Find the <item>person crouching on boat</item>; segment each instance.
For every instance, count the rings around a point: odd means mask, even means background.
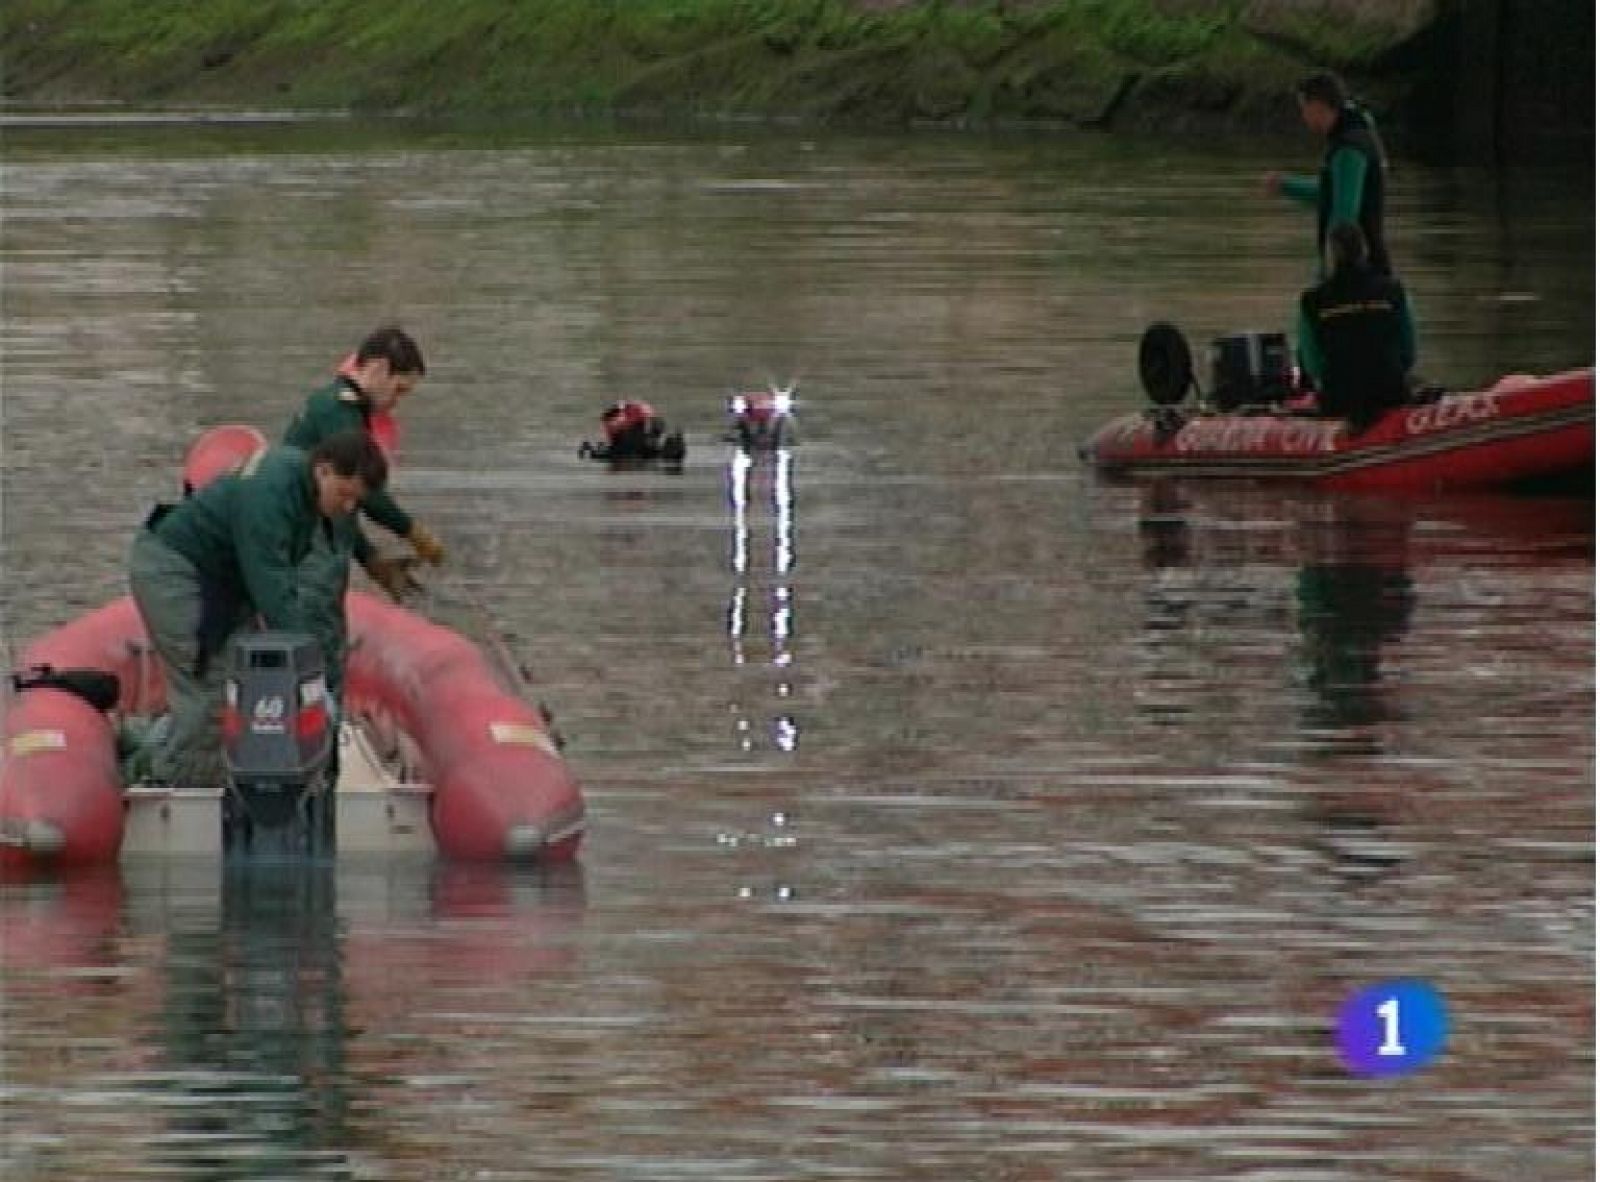
[[[310,615],[327,607],[309,602],[298,572],[317,534],[326,534],[387,480],[387,460],[378,445],[362,431],[331,436],[309,451],[283,445],[257,452],[240,468],[222,475],[177,504],[157,505],[133,540],[128,568],[131,593],[165,674],[172,727],[151,759],[155,779],[188,787],[221,787],[227,782],[219,720],[227,641],[257,618],[269,629],[310,632]]]
[[[1301,295],[1298,337],[1301,364],[1317,389],[1320,413],[1347,419],[1354,431],[1364,430],[1385,411],[1403,404],[1408,397],[1410,372],[1416,357],[1415,327],[1406,291],[1394,277],[1377,272],[1370,264],[1365,236],[1355,222],[1336,223],[1328,232],[1328,277]]]
[[[283,443],[307,450],[342,432],[355,431],[374,437],[373,417],[392,412],[426,375],[426,367],[417,342],[399,327],[385,327],[374,330],[340,366],[334,380],[312,392],[285,432]],[[373,581],[398,600],[412,585],[409,571],[413,559],[382,556],[364,535],[354,514],[337,519],[328,531],[318,531],[299,575],[312,616],[309,629],[325,650],[328,689],[336,707],[341,705],[347,630],[344,605],[352,557],[361,564]],[[361,502],[360,513],[410,543],[416,558],[437,566],[444,561],[445,549],[433,533],[400,507],[386,489],[371,489]]]
[[[1303,122],[1314,133],[1325,137],[1326,149],[1320,172],[1316,177],[1269,173],[1265,181],[1268,191],[1316,208],[1317,278],[1325,277],[1327,237],[1332,226],[1340,221],[1356,221],[1366,237],[1372,269],[1383,276],[1392,273],[1384,229],[1385,194],[1388,165],[1386,152],[1370,112],[1349,97],[1341,80],[1331,73],[1317,73],[1299,83],[1295,92]]]

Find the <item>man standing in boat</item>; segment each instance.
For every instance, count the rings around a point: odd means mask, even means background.
[[[1385,411],[1406,402],[1410,372],[1416,358],[1416,335],[1408,298],[1400,282],[1371,266],[1364,234],[1357,224],[1347,221],[1334,224],[1327,234],[1328,277],[1301,295],[1298,339],[1301,361],[1317,390],[1320,413],[1347,418],[1353,431],[1362,431]]]
[[[1393,273],[1384,233],[1387,156],[1372,117],[1366,109],[1349,98],[1341,80],[1331,73],[1318,73],[1303,80],[1295,89],[1302,118],[1309,130],[1325,138],[1326,150],[1318,177],[1269,173],[1266,183],[1269,191],[1314,207],[1317,214],[1318,277],[1322,277],[1329,228],[1339,222],[1356,222],[1365,236],[1371,269],[1382,276]]]
[[[154,509],[132,544],[129,561],[130,589],[165,675],[172,727],[152,757],[155,778],[188,787],[214,787],[227,782],[218,721],[228,640],[257,617],[268,629],[309,632],[314,604],[300,585],[300,568],[315,538],[354,512],[361,501],[387,483],[387,461],[379,445],[361,431],[328,437],[309,452],[293,447],[272,447],[256,453],[241,467],[216,478],[182,502]]]
[[[333,381],[313,391],[286,431],[283,442],[306,450],[337,434],[354,430],[373,437],[373,417],[392,412],[426,375],[425,363],[415,339],[396,326],[374,330],[341,365]],[[383,557],[364,535],[354,514],[335,522],[330,532],[319,534],[301,570],[301,585],[312,608],[311,630],[325,652],[328,686],[334,702],[341,705],[347,628],[344,607],[351,558],[359,562],[375,582],[396,599],[410,587],[410,558]],[[446,552],[434,534],[403,510],[384,488],[371,491],[360,504],[361,513],[410,543],[417,558],[435,565],[443,561]]]

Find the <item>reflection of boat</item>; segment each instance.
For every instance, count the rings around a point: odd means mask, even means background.
[[[346,727],[337,797],[342,846],[414,847],[425,826],[440,853],[471,859],[529,858],[560,860],[574,856],[585,824],[582,798],[537,709],[503,688],[481,652],[463,637],[405,609],[353,591],[347,601],[351,638],[346,709],[354,725]],[[115,860],[131,832],[136,848],[206,853],[220,842],[220,795],[165,786],[159,791],[124,792],[113,719],[80,697],[63,689],[35,688],[19,694],[0,729],[4,744],[0,781],[0,863],[89,863]],[[109,671],[120,680],[120,713],[151,716],[165,707],[160,665],[149,654],[141,621],[131,599],[123,598],[51,632],[26,650],[23,664]]]
[[[1352,500],[1327,520],[1308,520],[1301,523],[1299,544],[1306,557],[1296,577],[1295,598],[1306,686],[1311,694],[1304,716],[1305,727],[1332,740],[1389,720],[1394,713],[1384,694],[1383,648],[1406,635],[1417,599],[1410,569],[1410,518]]]
[[[437,1152],[438,1124],[414,1118],[438,1094],[421,1082],[442,1070],[493,1087],[495,1075],[477,1070],[475,1036],[487,1020],[570,1022],[539,1001],[539,981],[569,972],[581,955],[585,901],[582,865],[506,865],[418,859],[252,860],[128,858],[124,862],[0,887],[0,949],[4,949],[7,1073],[7,1164],[21,1177],[337,1178],[402,1176],[425,1144]],[[481,1042],[486,1061],[505,1061],[504,1025]]]
[[[346,1015],[349,1002],[336,867],[329,862],[248,861],[223,864],[216,912],[209,915],[173,889],[157,894],[138,889],[130,875],[130,922],[143,923],[151,905],[168,909],[160,919],[165,954],[158,957],[154,1034],[144,1044],[152,1074],[181,1096],[202,1095],[205,1102],[163,1104],[143,1163],[172,1177],[215,1172],[224,1145],[258,1176],[307,1177],[347,1168],[345,1154],[354,1097],[347,1083],[346,1061],[353,1032]],[[183,869],[201,872],[194,884],[215,891],[199,866]]]
[[[345,960],[362,1025],[390,1026],[397,1015],[412,1010],[418,992],[465,981],[473,984],[527,982],[552,971],[570,968],[580,956],[577,935],[588,905],[582,864],[575,861],[551,865],[440,862],[423,875],[402,873],[358,887],[352,879],[341,892],[349,900]],[[391,981],[408,981],[408,991],[393,990]],[[374,887],[385,893],[376,899]]]
[[[1399,674],[1387,667],[1386,652],[1404,644],[1416,613],[1418,592],[1411,568],[1421,553],[1413,544],[1417,516],[1409,504],[1379,498],[1353,497],[1328,500],[1318,511],[1299,515],[1294,547],[1302,560],[1294,584],[1295,621],[1300,637],[1298,654],[1302,685],[1299,748],[1302,758],[1294,776],[1303,814],[1334,871],[1351,882],[1367,882],[1408,861],[1411,848],[1394,833],[1411,806],[1434,787],[1426,774],[1389,753],[1394,727],[1408,720],[1407,700],[1415,691],[1402,654]]]
[[[1102,427],[1080,449],[1084,459],[1105,473],[1130,475],[1173,474],[1197,477],[1289,478],[1336,490],[1399,490],[1487,489],[1546,483],[1592,485],[1594,461],[1594,388],[1592,368],[1541,378],[1507,378],[1483,391],[1447,395],[1431,403],[1392,410],[1356,435],[1340,420],[1277,412],[1204,413],[1165,405],[1119,418]]]
[[[103,975],[113,973],[117,958],[116,942],[125,890],[118,866],[83,867],[79,872],[30,881],[6,881],[0,892],[0,944],[8,970],[51,975],[55,987],[71,993],[94,993]]]

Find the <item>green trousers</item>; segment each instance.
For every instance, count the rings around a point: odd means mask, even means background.
[[[146,529],[139,530],[132,545],[128,565],[130,589],[165,675],[172,728],[152,754],[151,770],[156,778],[184,788],[224,788],[228,780],[218,724],[227,663],[224,653],[214,655],[203,672],[197,673],[201,608],[200,578],[193,564]],[[241,617],[234,630],[245,625]]]

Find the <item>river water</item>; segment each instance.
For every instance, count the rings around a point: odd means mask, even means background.
[[[137,858],[105,874],[0,888],[0,1175],[9,1178],[694,1179],[1588,1179],[1594,1171],[1594,520],[1592,500],[1342,498],[1254,486],[1104,484],[1080,467],[1075,443],[1136,402],[1135,344],[1146,323],[1174,319],[1198,343],[1227,330],[1282,327],[1311,264],[1309,216],[1260,193],[1262,171],[1311,164],[1312,144],[1264,150],[1078,136],[850,136],[764,130],[131,123],[7,127],[0,184],[2,632],[11,656],[26,640],[121,591],[128,536],[200,427],[242,418],[273,432],[367,328],[398,319],[422,340],[430,377],[406,408],[397,493],[452,549],[432,602],[462,628],[505,644],[552,707],[591,810],[580,866],[563,873],[349,860],[302,875]],[[1593,195],[1588,172],[1476,173],[1397,162],[1391,240],[1420,312],[1424,372],[1449,385],[1593,363]],[[1447,1051],[1416,1075],[1377,1081],[1344,1070],[1330,1029],[1352,991],[1394,977],[1431,981],[1450,1007]],[[689,436],[684,473],[614,473],[574,458],[605,404],[644,396]],[[747,464],[717,438],[730,391],[796,382],[798,445]]]

